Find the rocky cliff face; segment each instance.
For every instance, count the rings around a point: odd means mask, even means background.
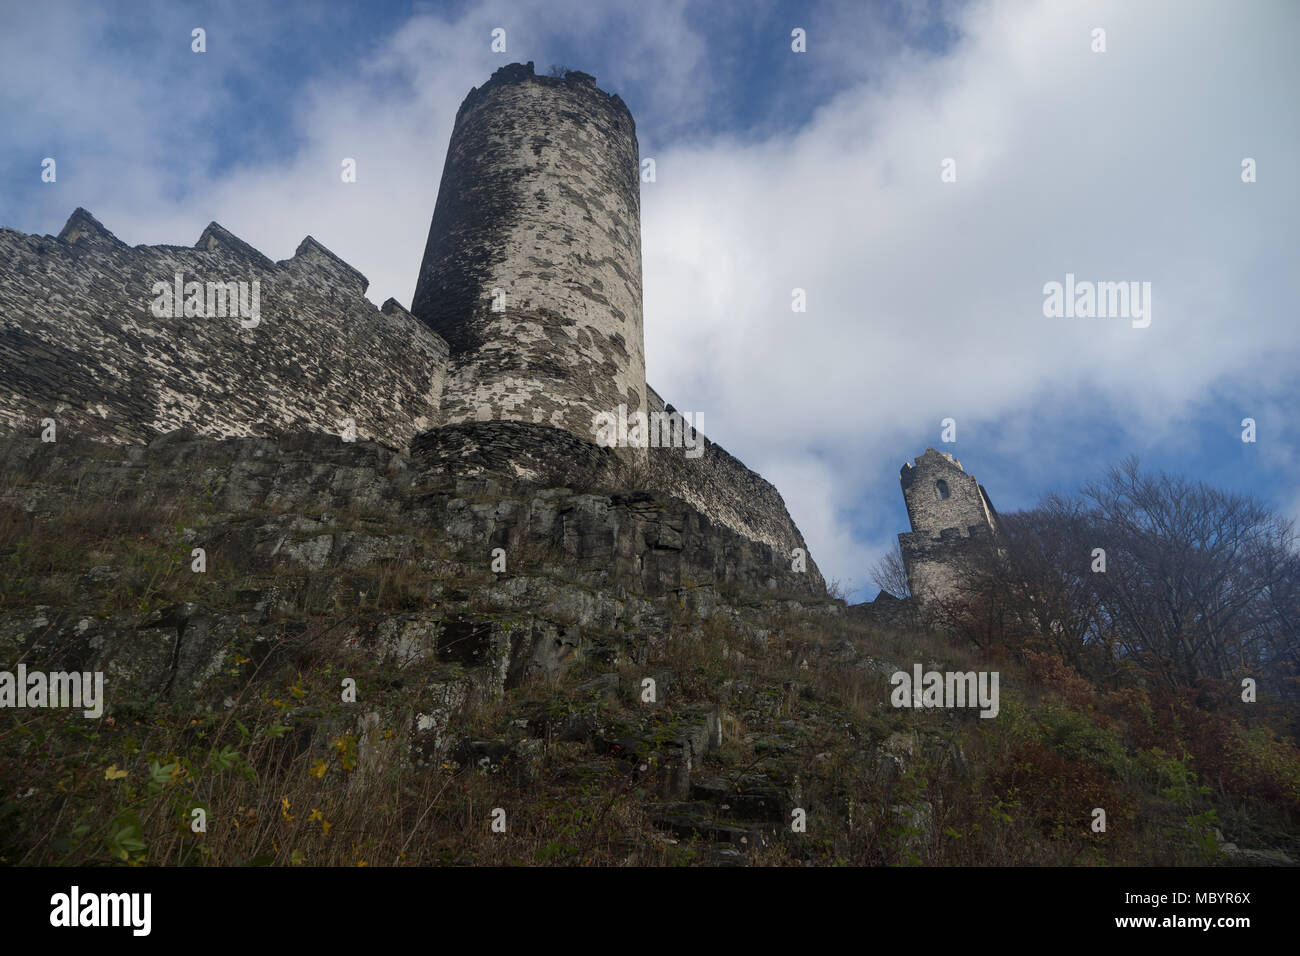
[[[324,435],[216,441],[177,431],[142,447],[10,439],[0,440],[0,459],[8,479],[0,499],[13,520],[72,522],[85,506],[145,513],[140,531],[167,551],[172,573],[193,587],[193,599],[143,613],[101,614],[96,603],[135,586],[122,569],[88,564],[75,574],[54,573],[41,585],[67,601],[5,622],[11,649],[52,643],[77,650],[69,667],[107,671],[111,683],[134,694],[198,694],[222,666],[236,636],[267,626],[278,613],[365,609],[377,598],[364,581],[377,572],[415,582],[402,595],[403,613],[338,631],[343,643],[386,635],[398,645],[447,630],[475,630],[474,648],[498,648],[497,685],[547,663],[557,647],[591,645],[587,628],[644,632],[644,640],[664,637],[668,623],[650,602],[658,597],[706,607],[736,593],[816,599],[818,584],[791,570],[785,558],[705,518],[684,502],[643,493],[616,493],[458,476],[420,468],[405,456],[373,443],[349,443]],[[490,608],[521,613],[527,623],[506,630],[480,612]],[[196,547],[205,553],[204,572],[185,571]],[[543,578],[570,582],[541,588]],[[446,583],[464,579],[464,590]]]
[[[702,435],[698,436],[704,451],[698,458],[686,457],[680,448],[651,448],[644,462],[631,461],[560,429],[521,422],[468,422],[439,428],[414,439],[412,458],[428,471],[467,476],[497,476],[547,487],[565,486],[621,490],[654,489],[641,495],[679,499],[704,527],[717,529],[709,534],[718,545],[726,542],[725,551],[708,560],[730,568],[729,577],[766,589],[777,585],[805,595],[825,595],[825,582],[775,487]],[[664,407],[652,391],[651,407]],[[745,572],[741,565],[752,562],[752,571]]]
[[[144,445],[0,438],[0,655],[49,670],[100,671],[106,676],[105,717],[123,727],[160,712],[202,722],[245,713],[251,698],[320,679],[332,708],[317,694],[283,704],[281,722],[298,729],[292,751],[304,760],[344,738],[360,742],[350,788],[392,766],[465,766],[532,780],[558,752],[610,761],[646,786],[647,812],[661,830],[713,843],[711,862],[742,863],[784,816],[795,778],[750,772],[739,789],[703,772],[705,756],[721,747],[726,704],[773,717],[775,702],[748,685],[720,696],[686,666],[664,666],[666,649],[708,661],[717,650],[708,636],[721,628],[784,660],[811,653],[799,636],[810,622],[840,622],[844,609],[781,554],[710,521],[680,499],[504,480],[490,472],[467,478],[379,446],[310,433],[271,439],[208,439],[178,430]],[[567,675],[594,673],[574,688],[576,707],[526,714],[506,738],[475,739],[469,716],[516,688],[527,697]],[[611,717],[608,704],[641,690],[615,671],[630,669],[657,680],[660,706]],[[358,679],[361,707],[340,707],[328,686],[331,673]],[[774,726],[764,744],[796,756],[798,735]]]

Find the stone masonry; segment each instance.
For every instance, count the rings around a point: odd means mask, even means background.
[[[453,130],[411,311],[450,343],[451,362],[443,410],[446,424],[478,420],[513,420],[553,425],[591,440],[594,415],[625,405],[630,413],[645,407],[645,377],[637,140],[632,116],[620,98],[600,91],[586,73],[568,72],[563,78],[536,76],[530,63],[503,67],[463,101]],[[619,449],[625,456],[644,456],[644,449]]]
[[[77,209],[57,237],[0,229],[0,432],[36,439],[53,418],[58,437],[143,445],[180,428],[205,438],[258,437],[314,432],[375,442],[445,475],[499,476],[540,486],[666,493],[767,552],[763,566],[792,565],[794,549],[808,550],[777,489],[706,438],[703,456],[687,458],[682,447],[606,448],[595,445],[594,417],[599,412],[672,410],[645,382],[642,314],[638,158],[634,122],[622,100],[599,90],[587,73],[538,78],[531,63],[506,66],[468,96],[458,113],[411,313],[391,298],[379,309],[365,297],[367,279],[309,236],[290,259],[274,262],[214,221],[193,246],[125,245],[84,209]],[[235,305],[239,286],[257,290],[258,320],[243,321]],[[160,317],[158,289],[178,288],[173,311]],[[809,589],[824,590],[823,578],[809,557],[806,576]]]
[[[969,475],[952,455],[929,448],[913,464],[905,463],[900,472],[900,480],[912,531],[898,535],[911,593],[923,603],[944,599],[958,592],[966,569],[983,561],[993,545],[997,531],[997,515],[986,492],[973,475]]]
[[[37,436],[41,419],[54,418],[60,436],[100,437],[119,442],[144,442],[182,426],[220,437],[271,436],[285,430],[307,428],[341,435],[352,418],[358,437],[402,448],[417,433],[437,424],[447,357],[447,344],[390,298],[380,309],[364,297],[368,280],[311,237],[305,237],[292,258],[275,263],[216,223],[209,224],[193,247],[162,245],[126,246],[84,209],[77,209],[56,238],[0,229],[0,428]],[[209,285],[257,282],[260,319],[246,328],[225,302],[225,317],[194,314],[156,317],[154,284],[174,285],[176,275],[203,286],[202,304],[206,313]]]

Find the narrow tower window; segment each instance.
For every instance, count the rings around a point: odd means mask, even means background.
[[[936,483],[936,487],[937,495],[940,500],[948,499],[950,494],[948,485],[945,480],[940,479]]]

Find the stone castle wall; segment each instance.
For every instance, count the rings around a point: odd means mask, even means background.
[[[601,92],[590,75],[570,71],[564,78],[536,76],[530,63],[503,67],[463,101],[453,130],[411,311],[449,342],[452,355],[443,405],[444,421],[509,420],[554,425],[591,440],[595,415],[625,405],[630,412],[643,408],[645,388],[639,201],[638,149],[633,118],[620,98]],[[643,457],[642,451],[623,449],[624,457]]]
[[[531,64],[503,68],[466,98],[458,116],[411,313],[391,299],[378,309],[364,297],[368,280],[309,236],[290,259],[274,262],[213,222],[194,246],[127,246],[80,208],[56,238],[0,229],[0,430],[34,438],[46,417],[55,419],[59,437],[141,444],[181,428],[206,438],[267,437],[310,432],[344,435],[350,418],[357,437],[406,454],[427,471],[455,477],[498,476],[542,486],[667,495],[687,503],[703,523],[702,538],[726,547],[713,558],[725,580],[760,573],[785,590],[824,594],[824,580],[809,556],[804,571],[790,571],[795,549],[808,549],[776,489],[712,441],[693,459],[681,448],[596,446],[595,415],[672,410],[645,383],[641,301],[638,153],[633,119],[622,101],[599,90],[587,74],[537,78]],[[157,317],[155,284],[173,285],[176,275],[203,286],[255,282],[259,290],[257,324],[246,328],[239,315],[204,316],[209,296],[199,295],[199,314]],[[505,290],[505,312],[491,311],[496,287]],[[708,534],[710,523],[731,535]]]
[[[687,457],[681,448],[652,448],[648,449],[650,486],[687,501],[715,520],[769,546],[789,558],[794,549],[801,548],[807,553],[807,545],[790,516],[778,489],[702,434],[704,452],[698,458]],[[649,413],[675,411],[652,389],[647,386]],[[821,578],[809,559],[809,573]]]
[[[988,565],[996,551],[996,538],[986,526],[973,525],[965,530],[956,528],[945,529],[937,536],[915,532],[899,534],[899,539],[908,578],[909,590],[923,602],[945,599],[961,593],[963,584],[973,572]]]
[[[364,297],[367,279],[308,236],[291,259],[275,263],[213,222],[194,246],[126,246],[83,209],[78,209],[58,236],[37,236],[0,228],[0,429],[37,436],[42,418],[54,418],[59,434],[138,443],[182,427],[210,437],[270,436],[289,429],[343,433],[345,418],[354,420],[357,436],[402,449],[414,435],[438,423],[447,344],[392,299],[379,310]],[[244,329],[238,317],[155,317],[154,283],[173,285],[177,272],[188,282],[206,283],[258,282],[259,323]]]

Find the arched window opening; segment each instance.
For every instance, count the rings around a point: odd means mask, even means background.
[[[937,481],[936,486],[937,495],[940,500],[948,499],[950,495],[948,484],[945,480],[941,479]]]

